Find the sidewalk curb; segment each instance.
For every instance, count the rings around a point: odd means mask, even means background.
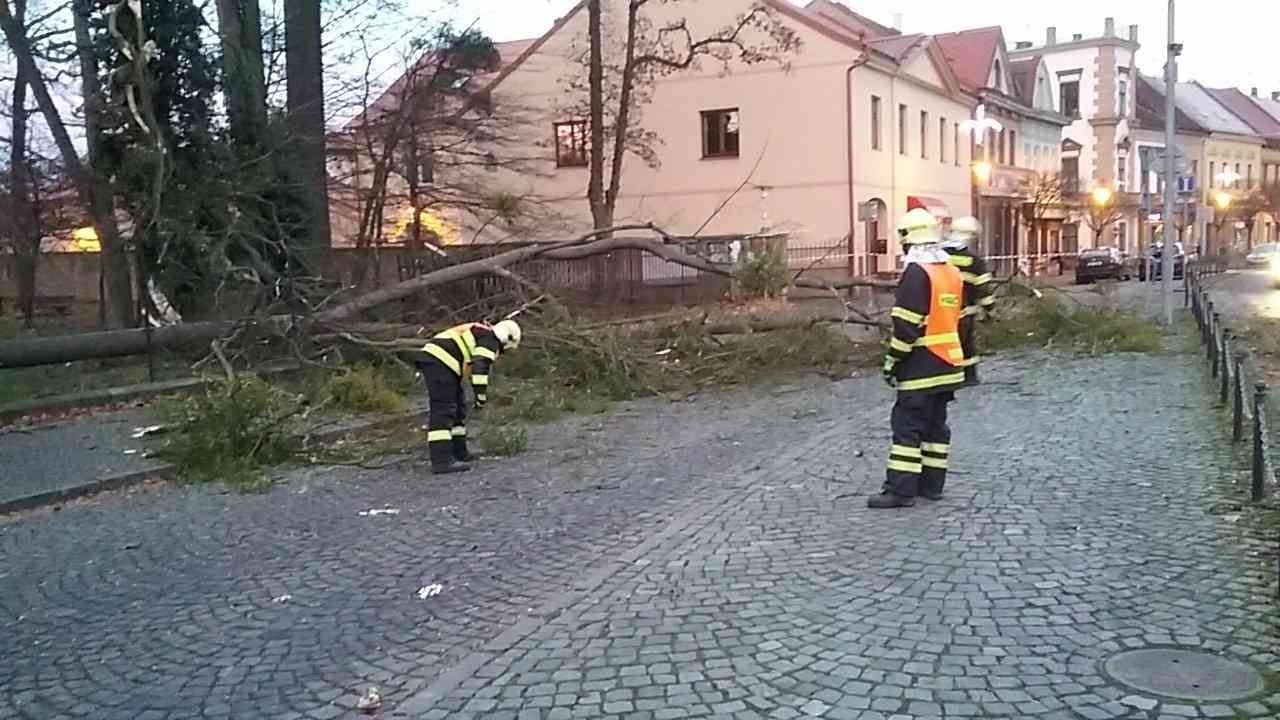
[[[105,492],[131,487],[152,478],[170,481],[177,480],[176,466],[166,463],[151,469],[135,471],[96,479],[82,484],[0,502],[0,516],[60,503]],[[326,430],[306,436],[310,441],[328,442],[351,433],[388,428],[423,417],[421,411],[411,411],[397,415],[358,421],[346,426]]]
[[[105,492],[122,489],[140,484],[149,479],[173,480],[175,476],[176,467],[166,464],[153,468],[100,478],[83,484],[0,502],[0,516],[6,515],[56,504]]]

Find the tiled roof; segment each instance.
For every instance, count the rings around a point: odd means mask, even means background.
[[[987,86],[991,69],[1002,35],[1001,29],[997,26],[982,28],[934,36],[963,87],[970,90],[983,88]]]
[[[1157,130],[1165,128],[1165,97],[1161,86],[1157,86],[1146,76],[1138,75],[1135,90],[1136,118],[1141,127]],[[1209,131],[1180,109],[1175,106],[1175,127],[1180,132],[1205,134]]]
[[[922,42],[927,40],[928,36],[919,34],[901,35],[870,40],[867,45],[893,58],[896,62],[900,62],[908,55]]]
[[[855,34],[861,33],[870,38],[883,38],[901,35],[900,31],[872,20],[854,11],[844,4],[835,0],[813,0],[804,8],[808,13],[826,16]]]
[[[1176,84],[1176,100],[1177,108],[1184,112],[1200,126],[1211,132],[1250,136],[1256,134],[1252,128],[1233,114],[1212,95],[1196,82],[1185,82]],[[1146,77],[1147,81],[1163,95],[1164,83],[1162,79],[1154,77]]]
[[[1026,105],[1034,107],[1035,84],[1036,72],[1042,58],[1037,55],[1029,58],[1010,62],[1008,70],[1008,78],[1012,91],[1019,101]]]
[[[1203,88],[1220,103],[1259,134],[1265,136],[1275,136],[1280,135],[1280,120],[1274,117],[1264,110],[1248,96],[1236,88],[1213,89],[1209,88]]]

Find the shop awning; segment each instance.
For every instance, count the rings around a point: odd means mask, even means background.
[[[907,210],[919,209],[923,209],[928,211],[940,220],[947,220],[952,218],[951,212],[945,203],[935,198],[924,196],[907,196]]]

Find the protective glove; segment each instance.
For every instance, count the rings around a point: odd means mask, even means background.
[[[897,380],[895,372],[896,361],[891,357],[886,357],[884,363],[882,370],[882,375],[887,385],[891,388],[896,388]]]

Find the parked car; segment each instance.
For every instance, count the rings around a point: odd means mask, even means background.
[[[1129,275],[1124,256],[1119,249],[1112,247],[1101,247],[1082,251],[1077,262],[1075,274],[1076,283],[1080,284],[1107,279],[1128,279]]]
[[[1246,256],[1246,260],[1250,265],[1263,266],[1269,267],[1273,258],[1280,255],[1280,244],[1272,244],[1261,244],[1257,246]]]
[[[1143,281],[1148,280],[1148,269],[1151,269],[1150,275],[1152,280],[1161,279],[1163,268],[1163,244],[1151,247],[1139,266],[1139,279]],[[1182,243],[1178,242],[1174,246],[1174,264],[1173,279],[1177,280],[1182,278],[1186,258]]]

